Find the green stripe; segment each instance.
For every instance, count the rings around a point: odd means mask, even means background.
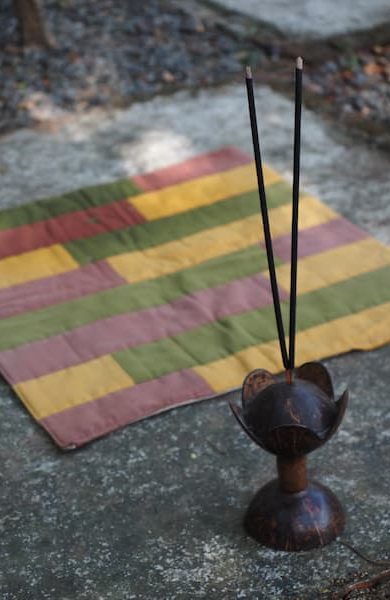
[[[37,340],[62,333],[88,323],[115,315],[151,307],[170,302],[181,296],[206,288],[217,286],[242,277],[248,276],[267,269],[266,252],[255,245],[233,253],[207,261],[196,266],[159,278],[135,284],[129,284],[42,309],[24,313],[0,321],[0,351],[12,348]]]
[[[117,182],[82,189],[65,194],[60,196],[48,198],[16,208],[12,208],[2,211],[0,215],[0,230],[17,227],[23,225],[30,224],[68,213],[74,212],[124,199],[141,192],[131,180],[125,179]]]
[[[207,229],[223,225],[256,214],[259,210],[258,191],[251,191],[210,205],[197,208],[165,218],[145,223],[118,231],[102,233],[98,235],[69,242],[64,244],[67,249],[80,264],[101,260],[121,253],[145,249],[175,240],[198,232]],[[267,187],[267,200],[269,208],[275,208],[290,201],[291,195],[291,188],[282,181]],[[259,219],[259,229],[261,224]]]
[[[284,181],[279,181],[279,182],[266,186],[267,200],[267,204],[268,208],[274,208],[282,205],[291,201],[292,191],[291,186]],[[259,208],[259,198],[257,190],[256,193],[257,205]],[[300,196],[301,198],[306,195],[302,192]]]
[[[260,310],[250,311],[202,326],[173,337],[114,353],[113,356],[137,383],[143,381],[160,377],[168,373],[221,359],[246,348],[273,340],[276,336],[272,306]],[[297,322],[297,330],[302,330],[390,301],[390,268],[386,267],[322,289],[299,296]],[[283,302],[284,316],[286,316],[287,304]]]

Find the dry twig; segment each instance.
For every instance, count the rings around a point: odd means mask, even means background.
[[[371,564],[378,566],[385,566],[390,567],[390,560],[375,560],[368,557],[359,550],[354,547],[353,545],[348,542],[343,540],[339,540],[340,543],[349,549],[365,561]]]
[[[344,588],[341,592],[337,592],[332,596],[332,600],[343,600],[347,599],[350,594],[355,591],[371,589],[377,586],[378,584],[390,579],[390,569],[386,569],[368,578],[349,585]]]

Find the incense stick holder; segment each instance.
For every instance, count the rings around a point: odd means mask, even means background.
[[[339,427],[345,412],[348,400],[348,390],[344,392],[339,400],[335,401],[331,378],[326,368],[320,362],[309,362],[295,370],[290,381],[280,380],[261,368],[251,372],[244,381],[242,391],[242,407],[230,405],[234,415],[244,430],[260,447],[277,456],[278,478],[268,483],[256,493],[246,513],[244,525],[250,535],[265,546],[275,549],[289,551],[303,551],[326,545],[341,533],[345,524],[344,511],[336,496],[323,484],[308,481],[306,469],[306,455],[326,443]]]

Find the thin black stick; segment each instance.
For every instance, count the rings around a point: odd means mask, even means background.
[[[271,236],[268,215],[261,158],[256,113],[253,89],[253,81],[250,67],[246,67],[246,82],[249,110],[254,152],[259,193],[260,205],[263,223],[264,235],[273,300],[277,328],[282,359],[285,369],[289,369],[289,359],[287,353],[283,323],[280,305],[280,300],[276,276]]]
[[[294,151],[293,174],[293,196],[292,219],[291,248],[290,298],[289,338],[289,369],[293,371],[295,364],[295,346],[296,324],[296,307],[297,285],[298,240],[298,224],[299,190],[300,160],[301,128],[302,90],[302,82],[303,60],[299,57],[296,64],[295,79],[295,111],[294,134]]]

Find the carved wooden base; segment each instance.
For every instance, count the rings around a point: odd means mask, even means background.
[[[317,482],[310,482],[304,490],[296,492],[290,492],[282,491],[279,479],[275,479],[260,489],[252,501],[246,513],[244,524],[247,531],[250,535],[262,544],[273,549],[288,551],[303,551],[326,545],[336,538],[344,530],[345,518],[343,509],[337,498],[328,488]]]

